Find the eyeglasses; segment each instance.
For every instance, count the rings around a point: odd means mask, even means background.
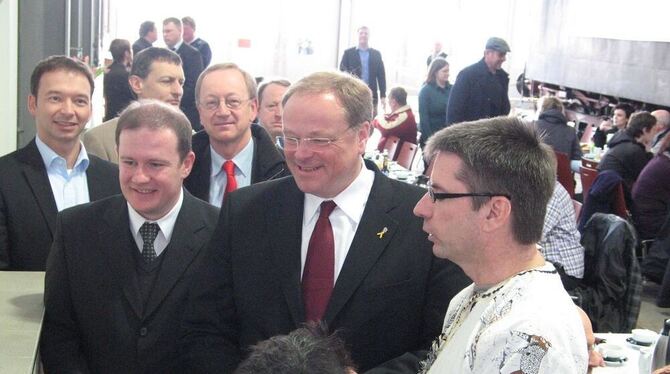
[[[428,193],[433,203],[437,202],[438,200],[451,199],[466,197],[490,197],[501,196],[511,200],[511,196],[509,194],[497,193],[479,192],[481,193],[438,193],[434,191],[433,187],[431,182],[428,182]]]
[[[232,110],[239,109],[242,105],[244,103],[253,99],[241,99],[232,97],[234,98],[225,98],[224,104],[227,108]],[[199,104],[207,110],[213,111],[219,109],[222,101],[218,98],[210,98]]]
[[[322,138],[318,137],[312,138],[302,138],[283,136],[281,137],[283,141],[284,147],[285,150],[292,151],[296,150],[301,143],[304,148],[312,151],[317,150],[324,149],[328,146],[338,141],[343,138],[345,133],[352,128],[348,127],[339,137],[333,138]]]

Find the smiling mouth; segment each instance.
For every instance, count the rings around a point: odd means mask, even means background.
[[[300,171],[308,173],[316,171],[322,168],[322,166],[312,167],[305,167],[298,165],[297,166]]]

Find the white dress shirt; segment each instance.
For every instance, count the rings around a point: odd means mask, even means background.
[[[320,204],[327,200],[333,200],[337,205],[329,217],[333,231],[335,255],[334,260],[334,281],[336,281],[344,263],[366,205],[374,180],[374,172],[366,168],[361,158],[362,167],[361,171],[354,181],[344,190],[332,199],[326,199],[310,194],[305,194],[303,217],[301,251],[301,275],[304,270],[309,242],[320,212]]]
[[[216,152],[210,144],[211,164],[210,184],[209,199],[209,203],[218,207],[221,207],[225,190],[227,183],[227,177],[226,172],[222,170],[222,166],[227,160]],[[251,175],[253,162],[254,146],[253,137],[248,143],[232,160],[235,165],[235,177],[237,184],[237,188],[248,186],[251,184]]]
[[[89,165],[89,160],[84,145],[80,142],[80,149],[78,157],[72,170],[67,168],[67,161],[53,150],[36,136],[36,144],[45,166],[58,211],[77,205],[90,202],[86,171]]]
[[[157,223],[160,229],[154,243],[154,248],[157,257],[161,254],[169,244],[179,212],[183,202],[183,188],[175,205],[166,215],[159,219],[154,221],[145,219],[128,203],[128,208],[130,224],[130,230],[140,252],[142,251],[143,245],[143,238],[139,231],[142,225],[146,222],[153,223]]]

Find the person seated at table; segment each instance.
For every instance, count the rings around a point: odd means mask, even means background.
[[[537,128],[543,136],[542,140],[556,151],[566,154],[571,160],[570,164],[572,171],[578,172],[581,164],[582,151],[574,128],[568,125],[563,105],[559,99],[555,97],[544,97],[539,100],[539,117],[536,123]]]
[[[520,372],[583,373],[587,370],[588,358],[585,332],[572,300],[563,287],[555,267],[544,259],[536,244],[540,239],[547,205],[555,185],[555,168],[551,148],[543,143],[535,127],[512,117],[496,117],[452,125],[438,132],[428,141],[426,154],[432,167],[428,191],[415,207],[414,212],[424,220],[423,228],[433,245],[433,254],[449,259],[461,267],[474,283],[464,289],[451,300],[444,320],[443,329],[423,364],[421,373],[509,373]]]
[[[603,148],[607,144],[611,149],[611,147],[607,142],[607,136],[611,134],[615,134],[626,128],[630,118],[635,109],[629,104],[625,103],[619,103],[614,108],[612,119],[607,119],[601,122],[592,138],[595,147]]]
[[[612,170],[618,173],[622,178],[625,192],[630,196],[630,192],[641,171],[652,157],[652,154],[647,150],[654,135],[654,129],[657,119],[648,112],[639,112],[632,115],[627,127],[608,143],[609,149],[604,156],[598,166],[598,172]]]
[[[577,287],[584,275],[584,249],[580,243],[581,236],[576,226],[576,218],[573,203],[568,193],[560,183],[556,181],[553,192],[548,204],[542,232],[542,237],[538,244],[545,259],[553,264],[557,270],[564,287],[568,291]]]
[[[415,144],[417,137],[417,127],[411,107],[407,103],[407,93],[405,89],[401,87],[395,87],[389,91],[388,102],[392,112],[388,114],[380,116],[373,121],[374,127],[380,131],[381,137],[377,148],[381,153],[388,138],[392,136],[397,136],[400,140],[399,147],[404,142],[409,142]]]
[[[263,341],[251,347],[251,353],[236,369],[235,374],[309,374],[313,373],[328,374],[343,374],[354,373],[354,366],[349,354],[342,340],[335,334],[328,335],[327,327],[309,322],[305,327],[299,328],[286,335],[278,335]]]
[[[662,144],[662,149],[644,168],[641,172],[632,190],[632,198],[635,206],[634,215],[634,223],[641,240],[654,239],[665,221],[670,211],[670,151],[668,151],[668,143],[670,143],[670,137],[666,137]]]

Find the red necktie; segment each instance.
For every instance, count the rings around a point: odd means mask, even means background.
[[[332,201],[324,201],[321,205],[319,216],[309,242],[307,255],[303,274],[302,283],[303,300],[306,314],[306,321],[317,321],[321,320],[328,304],[332,291],[334,283],[334,243],[333,232],[329,217],[337,205]]]
[[[225,172],[227,177],[227,181],[225,190],[224,195],[224,200],[229,192],[234,191],[237,187],[237,183],[235,177],[235,165],[233,161],[229,160],[225,161],[222,167]]]

